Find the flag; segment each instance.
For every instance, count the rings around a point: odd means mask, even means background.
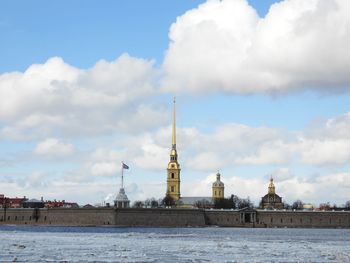
[[[125,169],[129,169],[129,166],[123,163],[122,164],[122,168]]]

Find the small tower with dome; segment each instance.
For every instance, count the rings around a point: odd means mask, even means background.
[[[224,197],[224,184],[221,180],[221,174],[218,172],[216,175],[216,181],[213,183],[212,188],[212,197],[214,200],[217,199],[223,199]]]
[[[270,182],[268,186],[268,193],[263,197],[262,198],[261,204],[261,208],[266,209],[282,209],[283,207],[282,198],[278,195],[276,193],[275,187],[272,176],[270,179]]]

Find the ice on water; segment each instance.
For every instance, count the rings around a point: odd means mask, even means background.
[[[336,229],[253,229],[231,228],[103,228],[65,227],[0,226],[0,262],[16,261],[21,262],[107,262],[272,262],[350,262],[350,230]]]

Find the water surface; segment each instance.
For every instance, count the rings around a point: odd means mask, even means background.
[[[13,260],[29,262],[155,262],[350,262],[350,229],[264,229],[242,228],[123,228],[101,227],[67,227],[23,226],[0,226],[0,262],[8,262]]]

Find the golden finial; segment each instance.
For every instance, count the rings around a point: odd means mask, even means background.
[[[274,187],[273,178],[271,174],[270,181],[268,188],[268,193],[271,194],[275,194],[275,185]]]

